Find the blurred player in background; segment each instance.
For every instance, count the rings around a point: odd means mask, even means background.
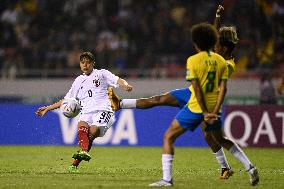
[[[89,52],[85,52],[80,55],[80,67],[83,74],[77,77],[73,83],[71,88],[64,98],[74,98],[79,100],[82,109],[80,115],[78,122],[78,142],[80,149],[78,152],[73,155],[74,161],[70,167],[69,165],[69,172],[77,172],[77,168],[79,164],[82,160],[88,161],[92,158],[88,152],[91,150],[93,140],[98,137],[103,137],[107,131],[113,124],[115,121],[115,116],[111,107],[111,103],[107,91],[109,86],[115,87],[120,86],[126,91],[132,91],[132,86],[128,84],[125,80],[118,77],[113,74],[107,70],[103,69],[100,70],[94,69],[95,61],[94,55]],[[53,104],[48,106],[41,107],[36,111],[36,115],[43,117],[48,111],[53,110],[60,107],[63,99]]]
[[[284,84],[284,75],[282,75],[279,80],[276,86],[276,90],[279,95],[282,95],[283,94]]]
[[[186,106],[181,109],[169,127],[164,136],[163,144],[162,165],[163,175],[162,179],[148,186],[173,186],[172,175],[172,164],[174,157],[174,143],[177,138],[188,130],[194,131],[205,119],[206,123],[204,130],[207,134],[212,136],[219,144],[231,152],[234,157],[243,163],[250,176],[250,181],[252,185],[256,185],[259,180],[257,169],[252,164],[239,146],[230,140],[225,138],[221,129],[222,125],[222,122],[220,118],[221,108],[227,89],[228,69],[225,59],[212,51],[217,41],[218,35],[214,26],[206,23],[201,23],[192,27],[191,33],[194,46],[198,53],[192,56],[187,59],[187,71],[186,80],[191,82],[190,90],[192,94]]]
[[[144,109],[151,108],[155,106],[169,106],[178,107],[181,109],[186,105],[191,95],[191,91],[188,88],[176,89],[166,93],[148,98],[134,99],[126,99],[120,100],[113,91],[111,88],[109,95],[110,94],[113,105],[114,110],[132,108]],[[235,47],[238,41],[236,30],[234,27],[220,27],[220,17],[221,11],[225,9],[219,4],[214,22],[215,27],[219,30],[219,42],[216,46],[216,52],[226,59],[227,64],[229,71],[229,77],[235,70],[235,65],[234,60],[232,54]],[[203,130],[204,137],[207,143],[212,150],[217,160],[221,167],[221,174],[220,179],[227,179],[234,173],[228,163],[222,147],[213,138],[204,131],[205,126],[203,123]]]

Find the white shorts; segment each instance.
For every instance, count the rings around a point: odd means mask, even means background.
[[[88,113],[82,114],[81,114],[78,121],[82,121],[87,122],[89,126],[93,126],[93,125],[97,126],[100,130],[100,136],[98,137],[103,137],[109,128],[112,126],[116,119],[115,120],[115,115],[113,112],[103,111],[96,111]]]

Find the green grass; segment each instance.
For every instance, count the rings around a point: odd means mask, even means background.
[[[0,146],[0,188],[25,188],[29,189],[38,188],[82,188],[86,189],[91,188],[148,188],[147,185],[161,178],[161,148],[115,147],[96,147],[91,151],[92,159],[88,162],[81,163],[78,174],[71,174],[67,172],[67,168],[72,162],[71,156],[78,149],[75,147],[43,146]],[[195,189],[220,188],[224,189],[228,188],[232,189],[259,188],[271,189],[276,188],[284,188],[284,149],[278,149],[249,148],[244,150],[250,158],[258,167],[261,179],[259,185],[255,187],[249,186],[249,177],[240,163],[234,159],[230,154],[226,153],[229,161],[236,173],[228,180],[219,180],[220,171],[215,158],[208,148],[176,148],[176,153],[174,163],[174,188],[190,188]]]

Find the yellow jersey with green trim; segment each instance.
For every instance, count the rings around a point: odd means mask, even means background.
[[[233,73],[235,72],[235,63],[233,58],[231,59],[226,60],[227,65],[228,69],[228,76],[230,77],[232,74]]]
[[[226,61],[223,57],[216,53],[212,52],[202,51],[190,57],[187,60],[187,69],[186,80],[190,81],[195,79],[198,80],[204,95],[204,99],[207,109],[211,112],[214,110],[217,100],[219,92],[219,85],[221,80],[228,80],[228,69]],[[192,94],[187,104],[189,110],[195,113],[203,113],[198,102],[192,85],[189,88]]]

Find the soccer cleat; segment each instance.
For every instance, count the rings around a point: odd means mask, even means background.
[[[255,167],[251,167],[248,171],[248,172],[250,176],[250,182],[252,186],[253,186],[257,185],[259,181],[259,177],[257,168]]]
[[[73,158],[76,160],[80,160],[89,161],[91,158],[90,154],[87,152],[82,150],[80,151],[79,152],[74,154],[72,157]]]
[[[78,173],[78,170],[76,166],[72,165],[71,164],[68,168],[69,173]]]
[[[79,160],[80,159],[79,152],[79,150],[77,153],[73,154],[72,158],[76,160]]]
[[[234,171],[232,169],[228,168],[222,168],[221,175],[220,174],[220,179],[227,179],[231,176],[233,175]]]
[[[173,186],[173,184],[172,180],[170,181],[166,181],[162,179],[154,183],[148,185],[151,187],[169,187]]]
[[[85,151],[81,151],[78,153],[81,160],[88,161],[92,158],[91,157],[89,153]]]
[[[111,104],[111,108],[115,111],[118,111],[120,108],[121,110],[120,105],[121,98],[116,95],[112,87],[109,87],[108,89],[108,93]]]

